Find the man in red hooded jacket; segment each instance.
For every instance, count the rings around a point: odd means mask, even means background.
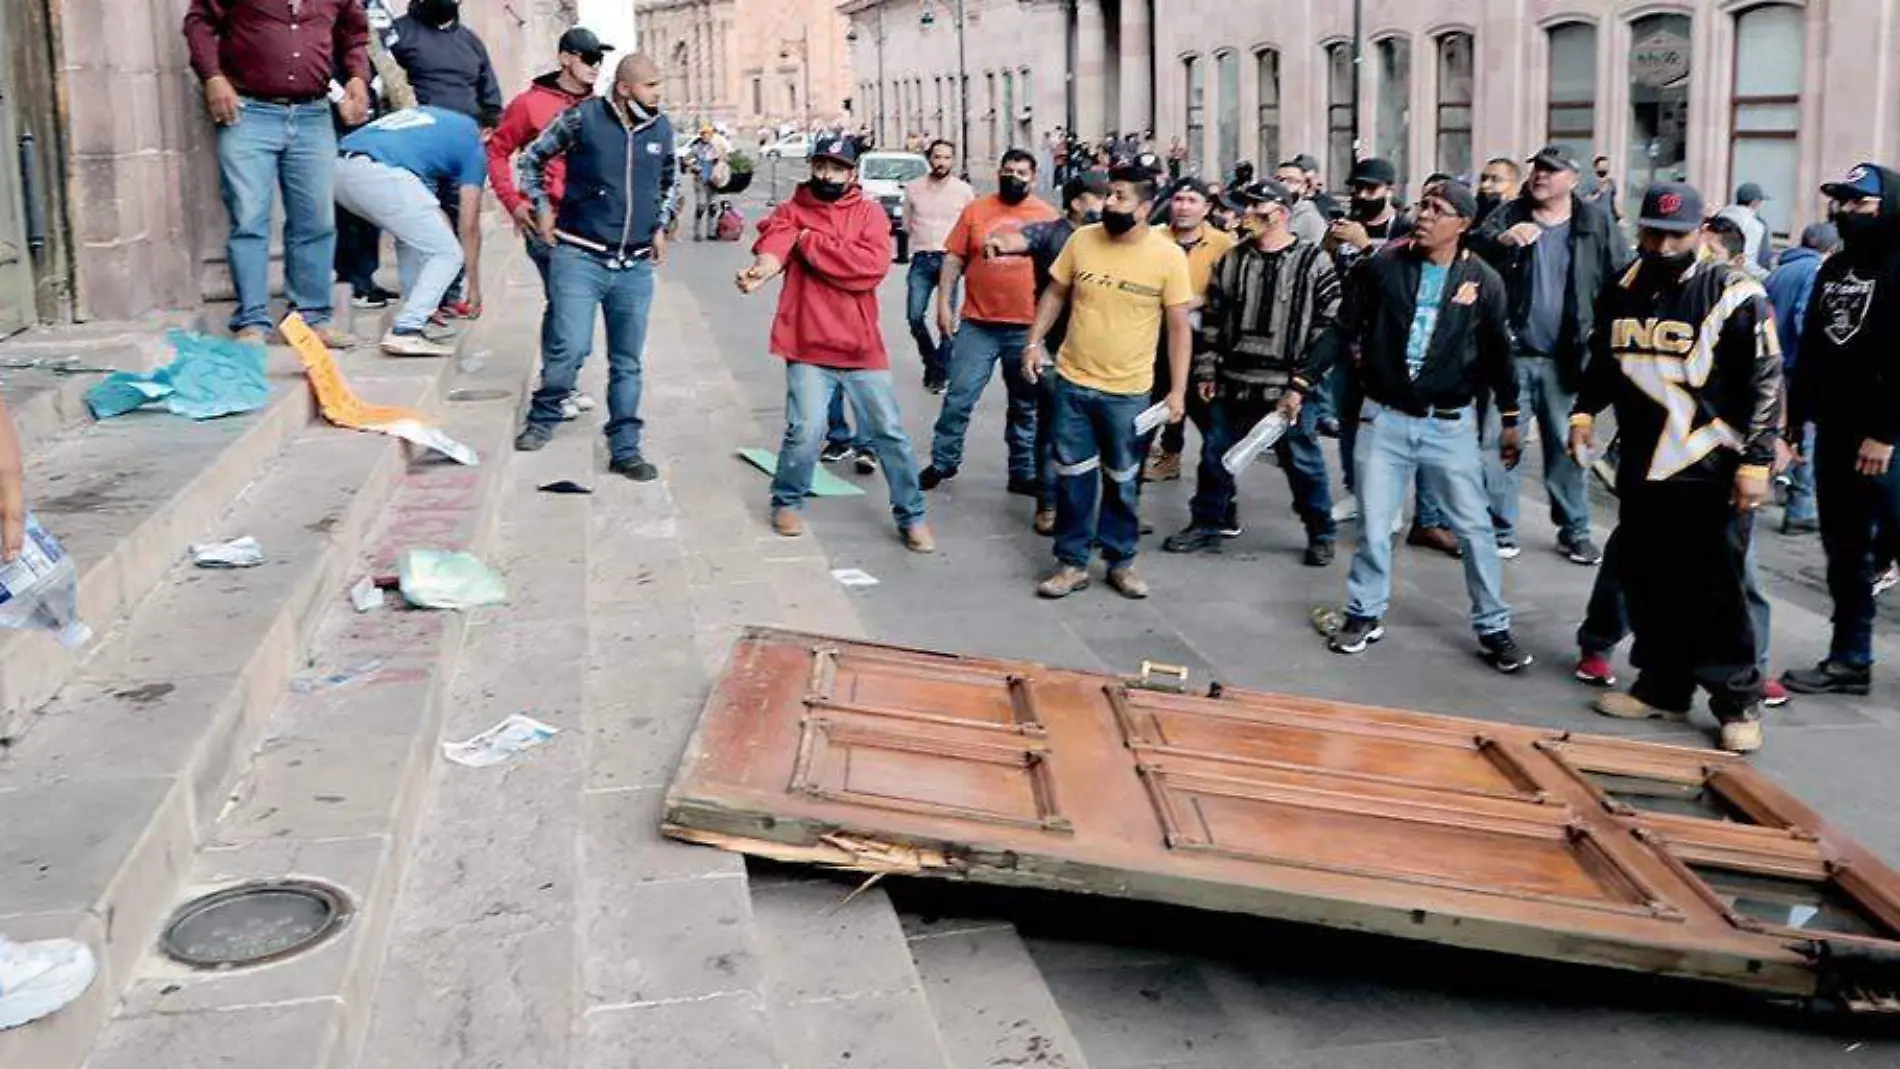
[[[858,413],[860,435],[881,463],[889,489],[893,514],[905,547],[920,553],[934,552],[935,542],[927,523],[914,452],[901,421],[880,326],[876,292],[887,271],[892,255],[889,221],[880,205],[865,197],[856,181],[857,148],[849,137],[829,136],[816,143],[810,157],[811,178],[760,224],[754,262],[736,275],[740,292],[752,294],[775,276],[785,276],[769,342],[771,351],[787,362],[787,422],[771,490],[773,530],[789,538],[805,533],[801,513],[826,436],[828,403],[841,389]]]

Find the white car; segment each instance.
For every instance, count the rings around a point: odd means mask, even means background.
[[[809,134],[795,133],[767,147],[764,151],[765,158],[780,158],[805,159],[809,156],[812,140]]]
[[[858,178],[864,195],[877,201],[891,220],[896,262],[903,263],[909,260],[909,232],[902,205],[904,185],[926,174],[930,166],[925,157],[914,153],[900,152],[870,152],[860,158]]]

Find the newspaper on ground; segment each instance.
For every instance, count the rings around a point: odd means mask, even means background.
[[[449,760],[467,767],[488,767],[505,762],[524,752],[549,742],[559,730],[523,714],[514,714],[465,742],[444,742],[444,756]]]
[[[855,568],[833,569],[830,574],[837,582],[848,587],[868,587],[878,585],[879,581],[876,577],[861,569]]]

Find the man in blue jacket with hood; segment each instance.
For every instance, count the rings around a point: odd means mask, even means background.
[[[1783,251],[1765,285],[1776,314],[1776,328],[1783,351],[1785,374],[1792,376],[1797,363],[1803,328],[1812,291],[1824,258],[1832,254],[1840,245],[1839,231],[1832,223],[1820,222],[1805,227],[1799,244]],[[1787,472],[1789,487],[1782,528],[1783,535],[1818,531],[1818,516],[1815,500],[1812,467],[1807,455],[1812,449],[1812,435],[1805,435],[1798,456]]]

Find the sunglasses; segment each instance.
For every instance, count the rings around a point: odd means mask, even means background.
[[[605,57],[605,53],[600,51],[587,52],[575,53],[586,66],[599,66],[603,61]]]

